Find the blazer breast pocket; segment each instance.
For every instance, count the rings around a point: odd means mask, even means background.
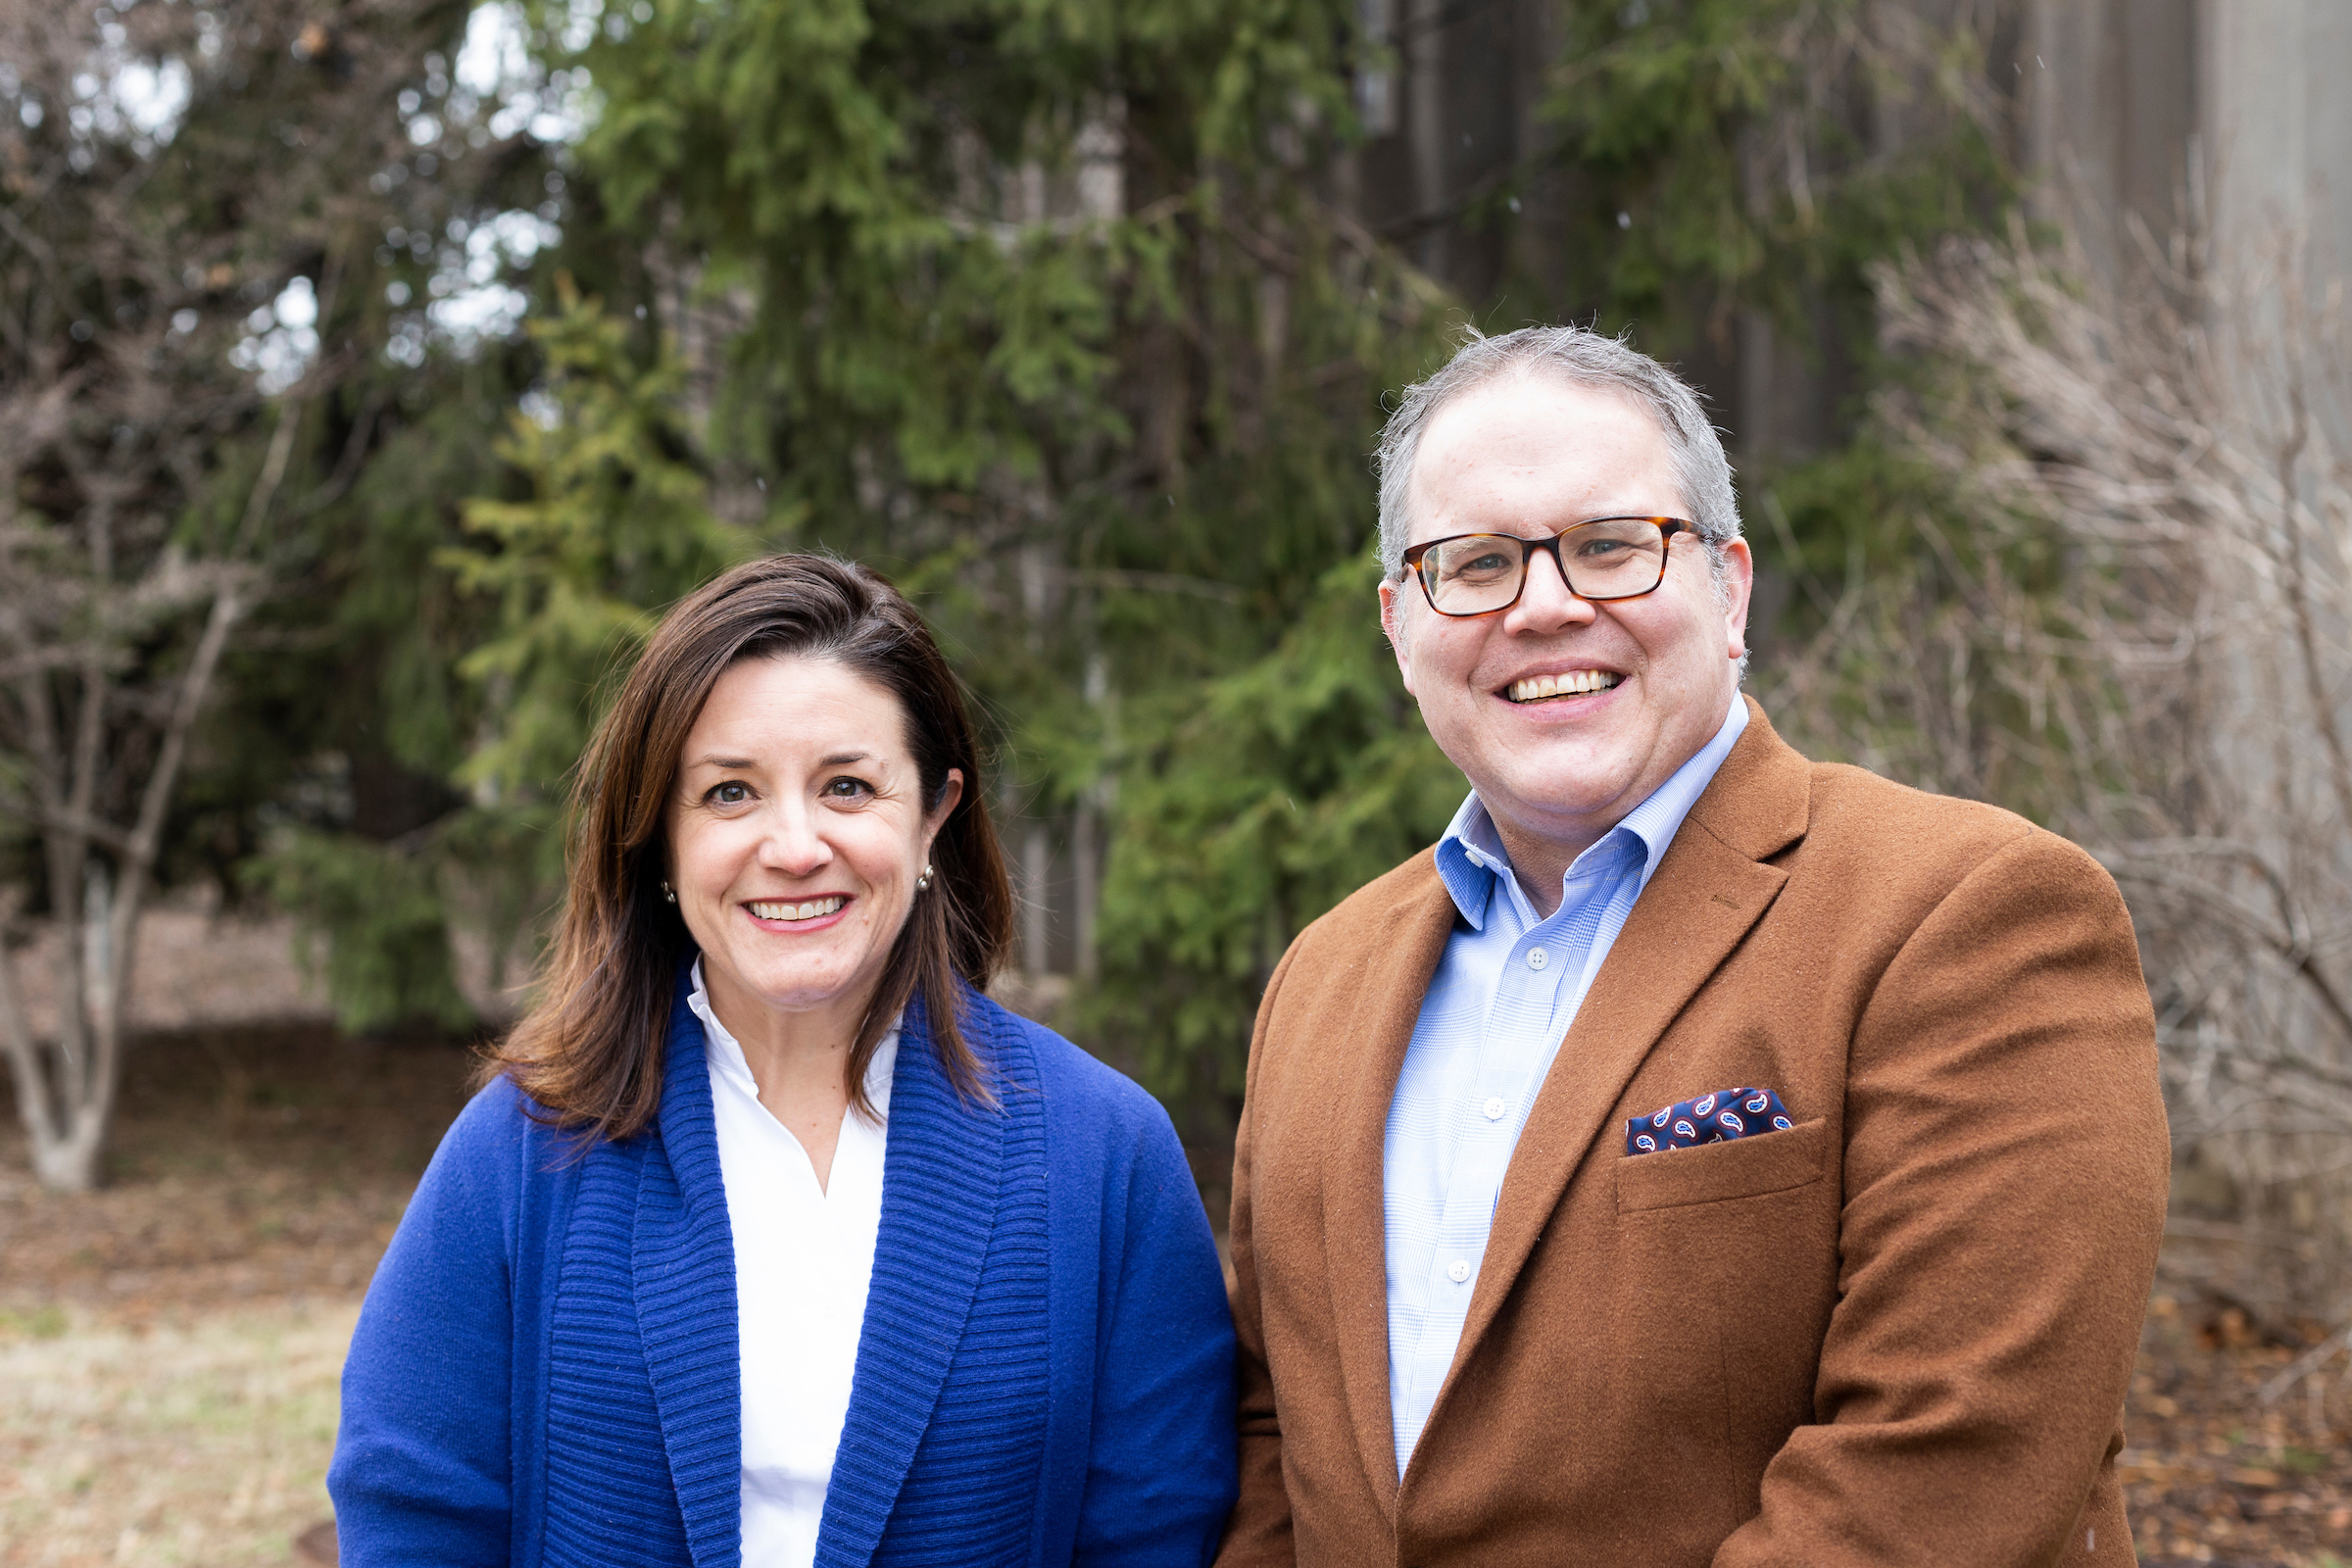
[[[1804,1187],[1820,1179],[1825,1170],[1828,1139],[1826,1119],[1815,1118],[1784,1131],[1751,1136],[1704,1146],[1619,1157],[1616,1172],[1617,1209],[1620,1214],[1761,1197]]]

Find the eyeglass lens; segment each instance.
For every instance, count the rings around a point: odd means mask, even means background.
[[[1652,591],[1662,578],[1666,554],[1665,532],[1648,518],[1612,518],[1580,524],[1557,535],[1557,559],[1570,592],[1591,601],[1634,597]],[[1420,564],[1423,581],[1433,608],[1447,614],[1474,614],[1505,608],[1518,598],[1532,554],[1553,542],[1503,535],[1469,535],[1439,541],[1426,550]]]

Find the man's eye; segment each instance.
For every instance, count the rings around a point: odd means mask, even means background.
[[[731,805],[742,804],[750,798],[749,787],[740,781],[727,781],[714,786],[709,793],[708,799],[716,804]]]
[[[1511,559],[1501,551],[1485,551],[1466,559],[1446,561],[1443,571],[1449,577],[1480,577],[1495,575],[1510,570],[1513,564]]]

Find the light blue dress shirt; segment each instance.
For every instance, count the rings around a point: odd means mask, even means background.
[[[1436,865],[1460,914],[1424,999],[1387,1119],[1384,1146],[1384,1210],[1391,1394],[1396,1465],[1401,1477],[1458,1348],[1507,1166],[1536,1096],[1593,979],[1678,829],[1745,727],[1745,704],[1736,698],[1718,734],[1568,868],[1555,913],[1541,921],[1515,876],[1494,825],[1473,791],[1436,848]]]

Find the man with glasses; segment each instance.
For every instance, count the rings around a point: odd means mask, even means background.
[[[2113,1457],[2164,1210],[2169,1156],[2149,1004],[2130,922],[2112,881],[2082,850],[1996,808],[1929,796],[1797,756],[1740,692],[1752,567],[1721,445],[1689,387],[1623,343],[1571,327],[1475,339],[1403,400],[1381,443],[1382,620],[1430,732],[1473,787],[1440,844],[1354,895],[1298,938],[1269,983],[1252,1045],[1230,1229],[1241,1353],[1242,1492],[1220,1565],[1567,1564],[1817,1568],[2133,1562]]]

